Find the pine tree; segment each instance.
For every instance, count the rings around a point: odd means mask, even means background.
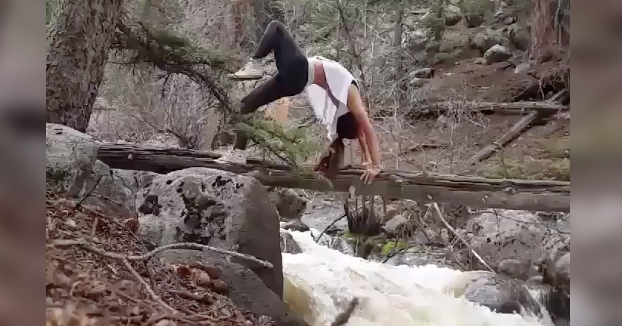
[[[46,122],[62,124],[83,132],[87,128],[98,90],[103,78],[104,68],[108,58],[108,53],[115,36],[115,29],[122,15],[122,8],[123,0],[64,0],[59,3],[51,22],[47,42],[46,74],[47,84],[46,90],[47,110]]]

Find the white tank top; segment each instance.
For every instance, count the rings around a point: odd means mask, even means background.
[[[334,61],[318,56],[308,58],[309,65],[308,74],[308,80],[306,89],[309,101],[313,109],[315,114],[322,124],[326,126],[330,140],[334,140],[337,136],[336,129],[337,123],[337,119],[348,112],[347,101],[350,86],[355,79],[353,75],[344,67],[340,64]],[[328,86],[332,95],[336,98],[339,103],[338,108],[333,102],[327,91],[317,85],[313,84],[315,77],[315,63],[319,61],[322,62]]]

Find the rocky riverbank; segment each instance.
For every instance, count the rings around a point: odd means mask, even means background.
[[[345,254],[359,255],[359,248],[353,244],[363,239],[350,235],[339,222],[328,229],[340,207],[328,198],[309,199],[292,190],[267,189],[251,177],[202,168],[191,168],[163,175],[139,171],[113,170],[97,159],[98,143],[89,136],[60,125],[48,124],[46,128],[47,186],[48,190],[47,257],[47,304],[84,312],[88,318],[116,318],[131,324],[141,324],[155,317],[172,322],[182,325],[197,320],[222,321],[221,325],[308,325],[310,317],[303,319],[304,310],[319,306],[310,301],[307,308],[288,300],[284,283],[292,285],[292,279],[284,280],[283,255],[305,254],[309,247],[283,229],[304,232],[311,230],[315,237],[327,228],[319,243],[336,249]],[[382,234],[370,241],[373,247],[365,258],[402,268],[431,265],[452,267],[456,277],[446,281],[447,292],[498,312],[543,315],[540,303],[550,312],[559,326],[569,317],[569,233],[564,216],[543,216],[527,212],[500,211],[468,212],[451,221],[456,227],[456,234],[450,233],[421,206],[413,202],[389,203],[383,215]],[[219,249],[221,253],[190,246],[159,252],[148,259],[135,258],[152,250],[181,243],[187,243]],[[462,273],[457,270],[483,269],[472,255],[473,250],[497,273],[477,271]],[[128,263],[118,254],[135,256]],[[466,238],[469,248],[459,242],[456,237]],[[54,318],[65,318],[59,309]]]

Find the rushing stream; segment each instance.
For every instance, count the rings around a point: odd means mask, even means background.
[[[304,233],[291,231],[293,237],[304,251],[298,255],[283,253],[283,266],[285,277],[285,300],[292,309],[298,313],[312,326],[328,326],[339,313],[345,309],[354,296],[361,298],[360,303],[347,325],[360,326],[500,326],[540,326],[548,324],[540,322],[534,317],[493,313],[487,308],[476,305],[463,298],[455,297],[452,290],[452,284],[463,272],[429,265],[420,267],[390,266],[346,255],[315,243],[308,231]]]

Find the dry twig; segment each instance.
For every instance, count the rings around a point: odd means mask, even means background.
[[[434,208],[436,212],[438,217],[445,226],[459,239],[463,242],[463,243],[480,262],[488,269],[492,272],[494,272],[494,271],[483,259],[469,244],[444,218],[437,203],[431,203],[432,207]]]
[[[118,259],[125,259],[129,261],[148,260],[152,258],[159,253],[168,250],[180,249],[203,250],[208,250],[227,255],[233,256],[254,262],[268,268],[273,268],[272,264],[249,255],[204,245],[195,243],[175,243],[159,247],[142,255],[127,255],[106,251],[98,248],[84,239],[77,240],[57,240],[51,245],[55,247],[72,246],[78,246],[89,251],[109,258]]]

